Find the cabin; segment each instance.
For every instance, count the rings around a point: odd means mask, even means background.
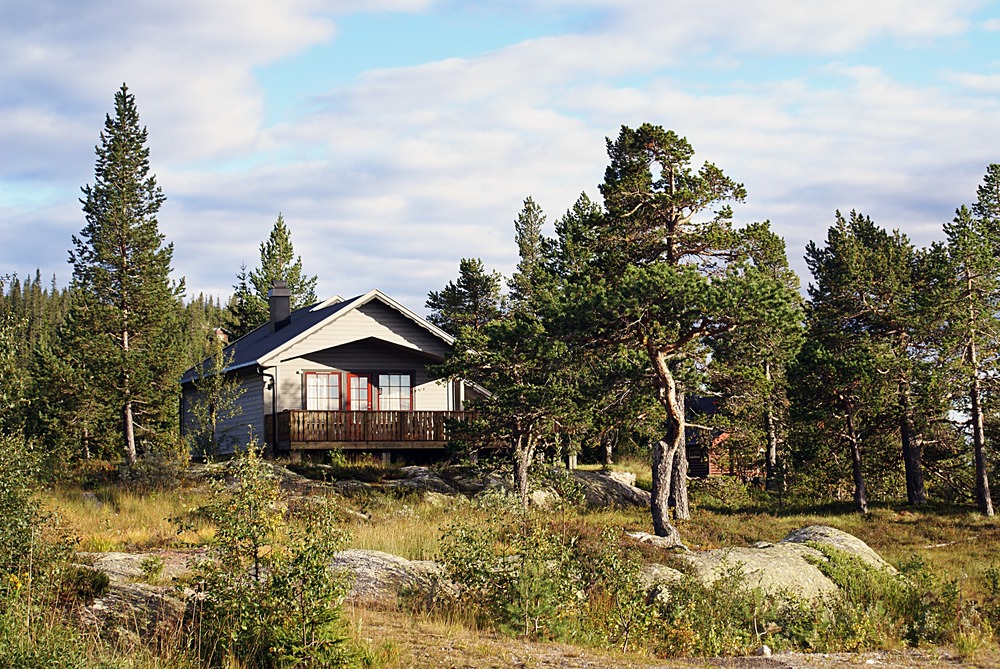
[[[435,379],[426,367],[442,362],[455,343],[452,337],[377,289],[349,299],[334,298],[292,311],[286,282],[275,281],[268,295],[270,321],[225,347],[223,354],[228,362],[224,372],[239,381],[238,409],[220,418],[215,440],[223,455],[254,441],[274,454],[299,459],[302,453],[335,449],[381,453],[383,461],[390,461],[394,453],[442,451],[449,443],[449,424],[466,419],[465,400],[479,394],[476,389],[460,381]],[[182,378],[181,421],[183,434],[193,426],[192,404],[198,396],[196,384],[201,366],[190,368]]]
[[[689,429],[686,432],[686,451],[688,462],[688,475],[693,478],[705,478],[737,474],[734,466],[735,460],[727,451],[726,444],[729,434],[720,430]],[[686,399],[687,420],[697,421],[704,417],[715,414],[719,409],[717,399],[713,397],[691,396]]]

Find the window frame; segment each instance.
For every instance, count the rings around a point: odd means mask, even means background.
[[[344,398],[344,386],[341,372],[326,370],[303,370],[303,407],[308,411],[337,411],[342,410]],[[335,408],[330,408],[330,404],[332,399],[329,394],[330,385],[328,380],[327,387],[328,396],[325,398],[328,408],[314,408],[310,407],[310,377],[317,378],[325,377],[331,380],[336,378],[336,383],[337,395]],[[316,400],[322,399],[317,397]]]

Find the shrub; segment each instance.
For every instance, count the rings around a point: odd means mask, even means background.
[[[33,494],[33,486],[35,479],[35,457],[19,435],[0,435],[0,577],[25,572],[33,550],[38,543],[38,532],[42,517],[39,505]]]
[[[213,500],[204,511],[218,526],[210,560],[198,566],[195,582],[201,597],[194,616],[193,640],[201,657],[210,666],[223,666],[237,662],[246,668],[327,667],[347,666],[350,659],[345,647],[338,605],[346,590],[343,580],[327,568],[330,555],[343,543],[343,535],[336,527],[333,511],[320,503],[295,518],[288,518],[279,502],[277,482],[271,478],[252,447],[234,465],[235,482],[230,490],[217,481]]]
[[[656,613],[648,603],[640,575],[642,564],[636,556],[616,543],[617,531],[609,530],[596,537],[588,535],[584,526],[576,527],[564,517],[560,522],[540,512],[521,512],[517,495],[492,492],[479,502],[493,506],[492,521],[456,523],[445,530],[441,543],[441,558],[449,578],[460,587],[453,604],[467,613],[471,611],[479,624],[510,634],[532,638],[591,643],[627,648],[638,640],[644,640]]]

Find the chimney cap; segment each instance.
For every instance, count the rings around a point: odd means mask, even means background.
[[[290,297],[291,293],[285,280],[273,280],[270,289],[268,293],[268,297],[274,296],[285,297]]]

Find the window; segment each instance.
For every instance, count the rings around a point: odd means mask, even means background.
[[[409,374],[380,374],[378,378],[380,409],[385,410],[395,410],[408,411],[412,409],[411,378]]]
[[[341,410],[341,389],[339,373],[319,372],[306,372],[305,376],[306,384],[306,410]]]

